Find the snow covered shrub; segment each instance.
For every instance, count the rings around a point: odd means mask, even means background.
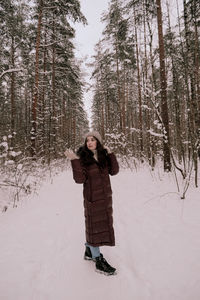
[[[63,171],[63,169],[67,167],[66,160],[62,159],[52,160],[50,164],[46,163],[45,165],[41,158],[35,161],[34,161],[29,157],[23,157],[17,161],[13,161],[13,164],[9,163],[5,164],[1,163],[0,166],[0,211],[5,213],[10,206],[17,207],[20,201],[25,198],[29,194],[37,192],[46,179],[52,181],[54,176]]]
[[[108,146],[111,150],[115,152],[119,160],[120,166],[125,169],[129,168],[130,169],[137,169],[137,166],[139,162],[135,156],[134,158],[132,151],[132,146],[129,137],[122,132],[118,132],[118,130],[114,129],[112,133],[108,132],[105,135],[105,141]]]

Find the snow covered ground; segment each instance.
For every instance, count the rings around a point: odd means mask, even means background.
[[[173,176],[169,174],[163,174],[157,170],[153,173],[147,168],[142,168],[135,171],[123,170],[116,176],[111,178],[112,182],[114,207],[114,222],[116,238],[116,247],[102,247],[101,251],[109,262],[118,269],[118,276],[105,276],[95,272],[95,266],[93,262],[83,261],[84,245],[84,222],[82,200],[82,185],[75,184],[70,170],[66,170],[55,177],[53,183],[46,183],[40,190],[37,196],[27,198],[15,209],[9,208],[7,212],[0,214],[0,300],[98,300],[102,299],[109,300],[200,300],[200,203],[199,190],[191,186],[186,196],[186,200],[181,200],[176,191],[176,187]]]

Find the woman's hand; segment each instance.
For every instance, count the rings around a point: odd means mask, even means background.
[[[104,149],[106,149],[108,153],[108,154],[112,153],[112,152],[108,146],[104,146]]]
[[[67,149],[64,153],[66,157],[70,160],[78,159],[78,157],[71,149]]]

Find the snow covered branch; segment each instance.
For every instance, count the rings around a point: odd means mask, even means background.
[[[0,79],[5,75],[8,73],[17,72],[24,70],[22,69],[9,69],[5,71],[3,71],[0,75]]]

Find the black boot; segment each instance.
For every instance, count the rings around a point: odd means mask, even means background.
[[[86,247],[84,257],[85,260],[91,260],[95,261],[96,260],[92,258],[92,254],[90,249],[87,245]]]
[[[85,251],[84,255],[84,259],[87,260],[91,260],[95,262],[96,260],[96,258],[92,258],[92,254],[90,249],[87,245]],[[100,255],[102,256],[101,252]]]
[[[96,271],[100,273],[102,273],[106,275],[116,275],[116,269],[109,265],[109,264],[103,256],[102,253],[100,256],[96,258]]]

